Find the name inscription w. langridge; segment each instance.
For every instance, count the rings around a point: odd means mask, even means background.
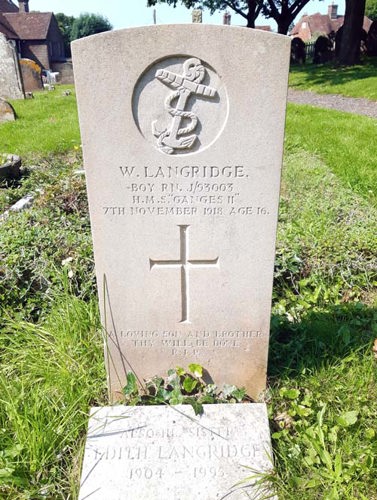
[[[137,216],[195,216],[199,215],[216,216],[230,215],[235,216],[270,216],[270,209],[257,203],[250,205],[250,200],[244,201],[248,194],[242,195],[243,185],[249,176],[244,165],[228,165],[222,166],[208,165],[163,166],[151,165],[140,167],[127,165],[118,167],[120,179],[128,193],[126,205],[119,205],[109,204],[102,207],[104,216],[122,216],[126,215]]]

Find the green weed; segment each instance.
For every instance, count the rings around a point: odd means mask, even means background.
[[[273,483],[280,498],[295,500],[299,498],[336,500],[377,499],[377,470],[375,458],[377,449],[376,429],[374,416],[377,411],[377,365],[372,353],[372,344],[377,335],[376,287],[377,283],[377,245],[375,235],[377,211],[350,189],[345,187],[319,159],[303,151],[287,154],[283,177],[269,357],[269,388],[266,395],[272,427],[273,448],[276,459],[274,473],[263,478]]]
[[[43,161],[36,167],[32,168],[29,176],[18,186],[4,191],[8,197],[5,202],[31,191],[35,196],[34,209],[21,212],[10,212],[9,217],[0,223],[0,310],[3,318],[8,317],[37,320],[42,313],[46,314],[53,302],[53,292],[64,289],[64,283],[68,281],[73,294],[83,298],[89,298],[95,289],[91,235],[88,214],[84,176],[76,174],[81,159],[73,154],[67,156]]]
[[[69,490],[76,491],[79,475],[79,462],[87,421],[88,405],[103,402],[105,378],[96,300],[85,302],[69,294],[60,294],[56,299],[56,305],[42,323],[37,325],[21,321],[7,321],[0,335],[0,497],[14,500],[19,499],[59,498],[64,499],[70,498]]]
[[[232,385],[225,384],[221,389],[214,384],[207,384],[203,379],[203,366],[194,363],[190,363],[187,371],[180,367],[169,370],[166,378],[156,376],[146,381],[140,388],[137,378],[133,372],[127,372],[127,384],[123,389],[123,399],[125,404],[130,405],[156,405],[169,404],[173,405],[184,404],[188,404],[192,406],[196,415],[203,414],[203,404],[239,403],[247,399],[245,388],[238,388]]]

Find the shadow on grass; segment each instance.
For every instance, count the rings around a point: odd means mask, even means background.
[[[301,322],[289,322],[285,316],[272,316],[269,361],[269,376],[273,379],[284,377],[294,378],[300,374],[304,368],[311,370],[322,367],[326,362],[330,364],[347,356],[353,351],[366,346],[371,343],[377,335],[372,326],[377,324],[377,310],[360,303],[352,303],[331,307],[325,312],[309,312]]]
[[[376,77],[377,73],[377,57],[365,58],[364,63],[356,66],[344,67],[336,66],[333,62],[321,65],[308,64],[304,66],[291,66],[291,73],[294,74],[300,75],[300,83],[294,86],[300,87],[305,84],[315,84],[319,85],[323,84],[327,86],[343,84],[352,81],[363,80],[372,77]]]

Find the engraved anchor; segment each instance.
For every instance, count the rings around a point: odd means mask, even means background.
[[[190,58],[183,63],[183,75],[179,75],[170,71],[162,69],[157,70],[155,77],[167,85],[177,90],[172,94],[168,96],[165,102],[166,109],[173,117],[170,127],[162,131],[157,130],[156,121],[152,122],[152,132],[158,138],[157,143],[159,149],[166,153],[173,154],[175,149],[187,149],[191,148],[197,137],[196,133],[185,137],[179,137],[194,131],[198,123],[198,118],[196,114],[185,110],[189,97],[192,95],[202,96],[210,98],[215,96],[217,92],[214,88],[201,84],[205,76],[206,71],[200,60],[196,58]],[[181,127],[183,118],[192,120],[187,126]],[[172,100],[177,99],[176,107],[172,107]]]

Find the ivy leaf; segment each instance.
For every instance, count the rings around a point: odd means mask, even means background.
[[[136,395],[138,394],[138,390],[137,381],[135,374],[132,372],[127,372],[127,383],[124,387],[123,389],[123,393],[127,396]]]
[[[175,369],[177,375],[180,376],[184,376],[186,372],[185,371],[182,367],[176,367],[176,371]]]
[[[195,413],[195,415],[202,415],[204,411],[203,406],[197,399],[193,398],[186,398],[186,402],[190,404],[192,407]]]
[[[200,401],[201,403],[214,404],[216,401],[215,395],[206,394],[202,396],[201,395]]]
[[[186,376],[183,382],[183,389],[189,394],[191,394],[196,387],[198,383],[197,380],[194,379],[188,376]]]
[[[167,383],[168,381],[168,386],[171,386],[173,389],[181,387],[180,386],[180,378],[175,370],[169,370],[168,374]]]
[[[231,395],[238,401],[236,402],[241,402],[244,398],[246,394],[246,389],[244,388],[236,388],[232,393]]]
[[[182,404],[184,400],[184,396],[183,396],[179,387],[176,387],[171,393],[170,399],[169,402],[173,405]]]
[[[147,381],[146,383],[146,387],[150,396],[152,396],[157,395],[160,388],[163,384],[164,380],[160,377],[155,377],[152,379]]]
[[[237,390],[236,386],[227,384],[224,384],[223,387],[222,391],[224,398],[228,398],[228,397],[233,395],[233,393]]]
[[[194,376],[201,378],[203,374],[203,368],[202,366],[198,364],[192,363],[193,364],[189,364],[189,369]]]

